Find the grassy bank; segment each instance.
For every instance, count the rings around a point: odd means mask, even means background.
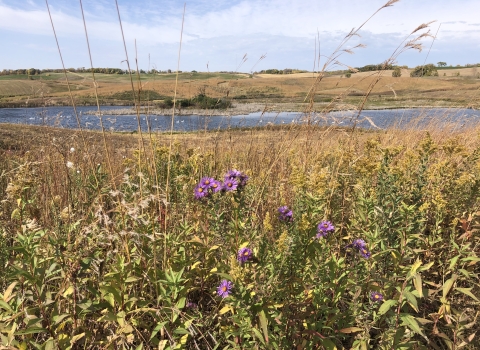
[[[250,76],[242,74],[183,73],[179,77],[177,95],[178,99],[192,99],[201,92],[215,99],[228,100],[235,104],[251,103],[267,105],[289,103],[303,103],[317,76],[311,73],[288,74],[283,76],[263,74]],[[452,107],[464,106],[471,102],[478,108],[478,91],[480,87],[480,81],[471,68],[459,69],[442,69],[438,77],[411,78],[409,74],[410,70],[404,69],[401,78],[392,78],[392,71],[384,71],[380,82],[375,85],[366,104],[366,108],[385,106],[407,107],[421,105]],[[21,76],[0,76],[0,107],[15,107],[57,105],[71,105],[65,78],[61,73],[44,73],[29,80]],[[379,72],[362,72],[353,74],[350,79],[340,75],[327,74],[315,94],[315,103],[358,105]],[[100,105],[134,105],[134,100],[128,75],[106,74],[96,74]],[[153,107],[162,105],[165,99],[172,98],[175,90],[175,80],[173,74],[142,74],[140,77],[144,90],[149,91],[141,95],[142,104],[149,104]],[[84,73],[68,74],[75,100],[78,105],[97,105],[91,74]]]
[[[132,136],[6,125],[1,129],[0,160],[0,245],[2,264],[0,306],[2,343],[17,347],[100,348],[307,348],[444,349],[464,344],[464,348],[477,349],[479,280],[480,142],[478,128],[453,132],[439,129],[370,131],[291,126],[251,130],[169,135]],[[205,176],[228,182],[223,176],[231,169],[239,169],[250,178],[241,186],[239,177],[236,190],[215,192],[204,185],[206,196],[198,199],[198,185]],[[276,210],[288,205],[286,212]]]

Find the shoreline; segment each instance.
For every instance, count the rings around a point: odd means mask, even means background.
[[[306,109],[307,105],[303,105],[291,103],[278,103],[271,106],[259,103],[238,104],[231,108],[224,110],[187,109],[176,109],[174,114],[177,116],[223,116],[246,115],[254,113],[306,113]],[[472,107],[463,107],[433,106],[424,105],[420,106],[370,106],[362,110],[385,110],[408,109],[445,109],[460,110],[465,109],[476,110],[480,110]],[[170,116],[174,113],[172,109],[144,108],[140,108],[140,115]],[[136,115],[136,110],[133,106],[132,108],[123,108],[104,110],[101,111],[101,115],[106,116],[117,115]],[[322,113],[322,104],[315,104],[311,112],[318,113]],[[349,111],[354,111],[359,109],[335,108],[328,112]],[[98,115],[97,111],[89,111],[82,113],[85,115]]]
[[[205,116],[209,117],[220,116],[227,116],[247,115],[255,113],[307,113],[308,103],[281,102],[268,104],[264,103],[253,102],[251,103],[243,103],[235,104],[230,108],[222,110],[212,109],[189,109],[187,108],[175,109],[175,116]],[[431,105],[403,105],[401,106],[366,106],[363,111],[374,110],[372,111],[385,110],[408,109],[440,109],[461,110],[465,109],[474,110],[480,110],[477,106],[458,107]],[[101,109],[101,116],[125,116],[136,115],[136,110],[134,106],[118,106],[102,105],[99,107],[109,107],[109,109]],[[164,116],[168,117],[173,115],[173,109],[150,108],[140,107],[140,115]],[[329,105],[326,103],[315,103],[310,112],[317,113],[325,113],[325,108]],[[351,111],[358,111],[358,109],[350,108],[352,105],[339,106],[328,111],[328,112]],[[55,107],[60,108],[73,106],[53,106],[41,107],[43,106],[29,107],[5,107],[0,109],[15,109],[46,108]],[[99,115],[97,111],[93,110],[83,112],[84,115]],[[86,106],[76,106],[80,108]],[[88,106],[93,108],[96,106]]]

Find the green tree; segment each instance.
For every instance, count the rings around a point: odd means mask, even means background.
[[[441,62],[437,62],[438,67],[444,67],[448,64],[446,62],[440,61]]]
[[[392,77],[401,77],[402,74],[401,71],[400,67],[395,67],[392,73]]]
[[[433,64],[427,64],[427,65],[415,67],[413,71],[410,74],[411,77],[415,77],[432,76],[438,76],[438,72],[436,68]]]

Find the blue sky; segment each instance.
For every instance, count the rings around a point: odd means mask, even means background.
[[[186,10],[180,68],[184,71],[199,70],[222,71],[235,71],[247,53],[247,60],[238,70],[244,72],[272,68],[293,68],[313,70],[316,36],[320,33],[321,55],[330,55],[349,31],[361,24],[388,0],[228,0],[193,0],[186,2]],[[405,37],[420,24],[436,20],[430,27],[433,35],[440,29],[429,53],[432,38],[423,39],[425,49],[421,52],[407,51],[398,58],[397,64],[411,66],[442,61],[452,64],[480,63],[480,4],[478,0],[402,0],[390,7],[383,9],[359,31],[360,37],[354,37],[344,48],[350,48],[360,43],[365,44],[366,48],[356,49],[354,55],[344,54],[339,58],[342,63],[355,67],[381,62],[388,58]],[[182,16],[184,2],[173,0],[118,0],[131,64],[135,57],[134,42],[136,38],[138,60],[141,68],[176,69]],[[44,0],[0,0],[0,69],[37,68],[60,68],[61,64],[52,32]],[[83,0],[94,66],[126,68],[125,57],[114,0]],[[90,67],[78,0],[49,0],[50,5],[66,67]],[[263,54],[266,58],[257,62]]]

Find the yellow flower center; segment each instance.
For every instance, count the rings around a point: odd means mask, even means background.
[[[233,184],[232,183],[228,183],[228,187],[232,187]]]
[[[200,187],[198,190],[198,192],[203,192],[203,188]]]
[[[206,180],[205,183],[207,185],[211,184],[210,183],[210,181]]]
[[[218,186],[215,182],[212,186],[213,188],[217,188]]]
[[[227,291],[227,287],[225,285],[223,288],[222,286],[222,291],[225,292]]]
[[[376,299],[380,298],[379,297],[379,295],[377,294],[373,297]]]
[[[325,223],[323,224],[324,228],[327,228],[329,226],[327,225],[329,224]]]
[[[246,250],[244,253],[244,256],[248,256],[249,254],[248,250],[247,252]]]

